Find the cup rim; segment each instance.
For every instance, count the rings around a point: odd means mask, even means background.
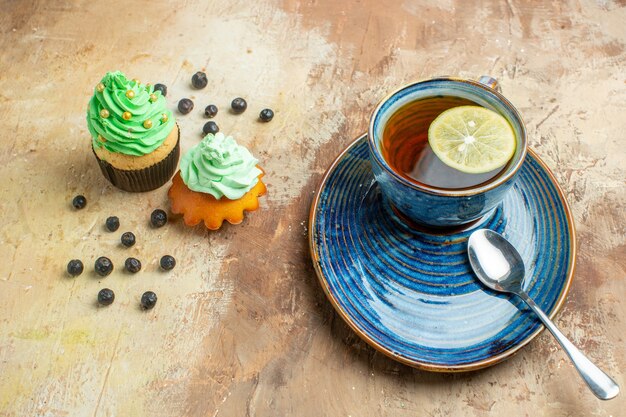
[[[527,134],[525,124],[518,110],[514,107],[510,101],[497,91],[477,81],[456,77],[443,76],[424,79],[412,82],[404,85],[394,90],[381,99],[376,106],[371,114],[368,126],[368,143],[370,154],[374,156],[375,161],[388,173],[395,179],[405,185],[416,190],[439,196],[456,197],[465,197],[481,194],[498,187],[513,178],[519,170],[526,159],[527,149]],[[521,138],[517,138],[521,141],[522,151],[518,159],[512,169],[505,175],[499,176],[494,180],[482,186],[463,189],[445,189],[412,182],[400,175],[391,168],[385,160],[374,140],[374,121],[384,103],[386,103],[393,96],[406,89],[416,85],[434,81],[449,81],[469,84],[482,89],[496,96],[511,112],[519,122],[521,133]]]

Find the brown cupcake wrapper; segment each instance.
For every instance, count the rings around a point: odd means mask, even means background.
[[[176,170],[180,154],[180,131],[179,131],[176,145],[164,159],[146,168],[135,170],[127,170],[117,169],[109,163],[101,159],[93,152],[98,161],[102,174],[116,187],[125,191],[134,192],[144,192],[153,190],[159,188],[170,180]]]

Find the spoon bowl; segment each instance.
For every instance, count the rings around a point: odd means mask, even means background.
[[[512,244],[499,234],[487,229],[481,229],[471,234],[468,243],[468,251],[469,261],[473,270],[483,284],[496,291],[512,293],[516,293],[521,290],[525,274],[525,267],[521,256]]]
[[[612,379],[589,360],[581,351],[576,348],[523,289],[525,269],[521,256],[512,244],[499,234],[487,229],[480,229],[473,232],[468,241],[468,256],[470,264],[476,275],[484,285],[495,291],[514,294],[521,298],[541,320],[557,340],[569,357],[583,379],[595,395],[602,400],[608,400],[617,396],[619,392],[619,387]]]

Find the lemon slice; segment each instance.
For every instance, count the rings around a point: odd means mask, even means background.
[[[505,165],[513,156],[516,146],[516,141],[514,131],[506,119],[494,111],[478,106],[459,106],[447,110],[441,113],[431,124],[428,131],[428,140],[433,151],[443,163],[464,173],[478,174],[492,171]]]

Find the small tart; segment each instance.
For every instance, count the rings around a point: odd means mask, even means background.
[[[225,197],[218,199],[207,193],[197,192],[190,190],[183,181],[179,171],[175,174],[172,185],[168,192],[172,212],[176,214],[182,214],[186,225],[194,226],[203,221],[206,227],[211,230],[216,230],[220,228],[224,220],[232,224],[238,224],[242,222],[244,217],[244,211],[256,211],[259,207],[258,197],[266,194],[266,187],[261,180],[263,173],[258,176],[259,180],[256,185],[240,198],[236,200],[231,200]]]

